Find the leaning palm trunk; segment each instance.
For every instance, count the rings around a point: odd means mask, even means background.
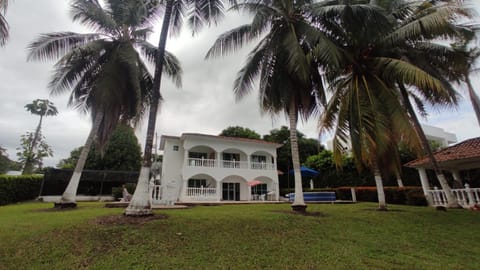
[[[127,208],[125,210],[124,214],[128,216],[143,216],[152,215],[151,206],[151,201],[149,197],[149,184],[152,159],[153,137],[154,137],[158,107],[160,99],[160,94],[161,80],[163,69],[163,61],[165,54],[165,50],[173,4],[173,0],[168,0],[166,4],[158,48],[158,52],[156,57],[155,74],[154,73],[153,93],[152,100],[150,105],[149,116],[143,162],[136,188],[131,201]]]
[[[402,180],[401,175],[397,170],[396,172],[396,178],[398,186],[399,187],[401,188],[404,187],[403,181]]]
[[[89,153],[102,121],[104,116],[103,112],[98,112],[95,117],[91,130],[83,148],[80,155],[75,167],[73,174],[61,198],[60,202],[55,203],[55,207],[63,208],[68,207],[76,207],[76,195],[82,173]]]
[[[297,126],[297,112],[294,100],[293,99],[290,103],[289,113],[290,135],[291,150],[293,167],[294,172],[295,190],[295,197],[292,206],[293,211],[304,212],[306,211],[307,206],[304,201],[303,191],[302,186],[302,181],[300,167],[299,153],[296,128]]]
[[[469,95],[477,120],[480,126],[480,100],[478,96],[476,94],[473,88],[473,86],[468,76],[466,76],[466,81]]]
[[[36,144],[38,140],[40,134],[41,126],[43,118],[43,115],[40,115],[40,119],[30,146],[29,150],[29,154],[25,162],[24,168],[22,172],[23,175],[27,174],[31,174],[33,171],[34,166],[33,165],[33,160],[34,152],[36,148]]]
[[[374,177],[377,191],[378,201],[378,210],[382,211],[386,211],[387,209],[383,184],[382,177],[379,169],[378,168],[378,164],[374,169]]]
[[[433,154],[427,139],[419,122],[412,105],[409,99],[407,91],[403,84],[399,83],[400,90],[403,100],[411,119],[417,134],[421,141],[424,151],[426,151],[438,180],[447,198],[447,208],[458,208],[459,206],[458,202],[446,180],[445,176],[439,168],[436,160]]]

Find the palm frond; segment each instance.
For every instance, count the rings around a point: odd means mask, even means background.
[[[397,81],[407,85],[414,86],[421,92],[422,96],[433,104],[437,103],[446,105],[451,104],[456,104],[457,101],[456,94],[453,89],[443,83],[438,79],[432,76],[423,70],[407,62],[401,60],[389,58],[380,57],[375,59],[383,72],[383,77],[391,81]]]
[[[243,47],[244,44],[250,41],[254,38],[251,31],[251,25],[246,24],[226,32],[219,36],[212,46],[208,51],[205,57],[206,59],[220,56],[224,56],[231,52],[233,52]]]
[[[115,35],[113,34],[118,34],[118,26],[116,22],[112,16],[105,11],[97,0],[74,0],[71,5],[71,14],[74,21],[78,21],[88,27],[90,27],[96,31],[101,31],[106,34]]]
[[[433,39],[438,38],[454,38],[463,32],[452,22],[455,15],[464,11],[460,8],[448,6],[443,7],[435,8],[421,13],[421,16],[414,16],[410,18],[394,31],[384,37],[384,42],[393,46],[409,40]]]
[[[188,24],[194,34],[198,32],[205,25],[211,25],[211,23],[217,24],[224,16],[225,8],[222,0],[196,0],[192,2],[192,7],[188,16]]]
[[[50,33],[41,35],[28,46],[29,53],[28,54],[27,61],[36,60],[44,61],[52,59],[56,59],[64,55],[77,47],[84,45],[88,43],[102,38],[101,34],[82,34],[71,32],[58,32],[54,33]]]
[[[165,51],[163,62],[163,73],[170,77],[177,87],[182,87],[182,74],[183,72],[181,67],[180,62],[171,52]],[[143,55],[149,62],[153,64],[157,61],[158,52],[158,48],[146,41],[142,41],[137,43]]]
[[[94,78],[95,70],[99,68],[105,60],[105,54],[102,52],[112,44],[102,40],[96,40],[73,50],[62,58],[55,64],[55,68],[49,86],[52,95],[56,95],[61,94],[69,90],[77,84],[83,78],[85,81],[80,84],[93,84],[93,81],[89,80]]]
[[[5,44],[9,36],[9,26],[4,16],[0,12],[0,46],[6,45]]]
[[[238,73],[234,83],[233,89],[236,100],[240,100],[242,98],[247,94],[252,91],[255,83],[255,79],[259,76],[262,66],[266,64],[265,61],[271,61],[272,59],[269,54],[267,45],[265,39],[255,47],[249,55],[247,59],[245,64]]]

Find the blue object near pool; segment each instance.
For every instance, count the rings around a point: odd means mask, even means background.
[[[336,197],[335,192],[305,192],[303,193],[304,197],[304,201],[315,202],[332,202],[336,201]],[[292,202],[294,201],[295,195],[294,193],[288,193],[287,196],[289,201]]]

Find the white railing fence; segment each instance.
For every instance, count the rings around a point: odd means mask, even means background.
[[[195,188],[190,187],[186,189],[186,198],[187,196],[189,200],[195,201],[216,200],[217,198],[217,192],[216,188],[203,188],[205,187]]]
[[[468,208],[480,203],[480,188],[470,188],[468,184],[465,184],[465,189],[452,189],[452,192],[461,206],[465,208]],[[446,195],[444,191],[434,187],[433,191],[428,189],[427,194],[431,197],[433,206],[447,206],[447,199]]]
[[[194,167],[227,168],[242,169],[246,169],[269,170],[276,170],[275,164],[271,163],[259,162],[253,162],[230,160],[220,160],[218,161],[214,159],[188,158],[187,161],[188,166]]]
[[[275,165],[270,163],[258,162],[252,162],[250,163],[250,167],[251,169],[264,170],[275,170]]]
[[[189,166],[196,167],[216,167],[216,160],[214,159],[204,159],[192,158],[188,158],[188,162]]]

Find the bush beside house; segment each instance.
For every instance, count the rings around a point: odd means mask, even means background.
[[[39,194],[43,177],[42,175],[24,175],[16,176],[0,175],[0,205],[2,205],[35,199]]]
[[[421,187],[413,186],[408,187],[386,187],[384,188],[386,200],[387,203],[392,204],[400,204],[407,205],[424,206],[428,205],[427,201],[424,195]],[[354,187],[356,195],[357,201],[364,202],[378,202],[376,187],[364,186],[360,187]],[[312,192],[335,191],[337,200],[352,200],[351,187],[341,187],[337,188],[326,188],[308,189],[304,189],[304,192]],[[289,193],[294,193],[294,189],[281,189],[280,194],[283,196]]]

